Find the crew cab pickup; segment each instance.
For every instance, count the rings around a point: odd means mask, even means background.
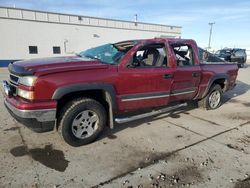
[[[37,132],[56,130],[60,133],[65,141],[72,146],[78,146],[90,143],[96,139],[107,125],[112,128],[115,122],[120,123],[135,119],[139,117],[145,117],[145,114],[128,117],[119,117],[132,111],[141,111],[145,109],[158,109],[162,107],[174,109],[169,105],[192,100],[198,101],[199,105],[207,109],[216,109],[221,105],[222,93],[234,88],[238,72],[237,65],[224,63],[210,64],[203,62],[196,43],[192,40],[159,38],[142,40],[133,40],[103,45],[83,51],[76,56],[35,59],[15,62],[9,65],[9,80],[3,82],[5,93],[5,106],[18,121]],[[152,111],[151,115],[156,113]]]

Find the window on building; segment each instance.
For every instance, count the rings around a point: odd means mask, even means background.
[[[53,46],[53,54],[61,54],[61,50],[59,46]]]
[[[36,46],[29,46],[29,54],[38,54],[38,47]]]

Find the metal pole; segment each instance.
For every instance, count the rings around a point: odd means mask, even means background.
[[[208,51],[211,47],[211,39],[213,26],[215,23],[216,22],[211,22],[213,23],[208,23],[210,26],[210,31],[209,38]]]
[[[136,13],[134,16],[134,20],[135,26],[137,26],[138,16]]]
[[[66,39],[64,39],[64,53],[67,54],[67,46],[68,40]]]

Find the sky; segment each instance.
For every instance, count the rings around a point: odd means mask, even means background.
[[[218,49],[226,47],[233,47],[250,48],[250,0],[122,0],[44,0],[0,0],[0,6],[7,6],[48,11],[56,12],[77,14],[82,15],[126,20],[130,21],[134,21],[134,15],[138,14],[138,21],[161,24],[182,26],[182,38],[192,39],[196,40],[199,46],[204,47],[208,47],[209,33],[210,27],[207,23],[214,22],[211,44],[212,49]]]

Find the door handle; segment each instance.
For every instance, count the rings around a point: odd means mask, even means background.
[[[193,72],[192,75],[192,77],[199,77],[200,75],[201,74],[197,72]]]
[[[173,74],[165,74],[163,75],[164,79],[168,79],[173,78]]]

